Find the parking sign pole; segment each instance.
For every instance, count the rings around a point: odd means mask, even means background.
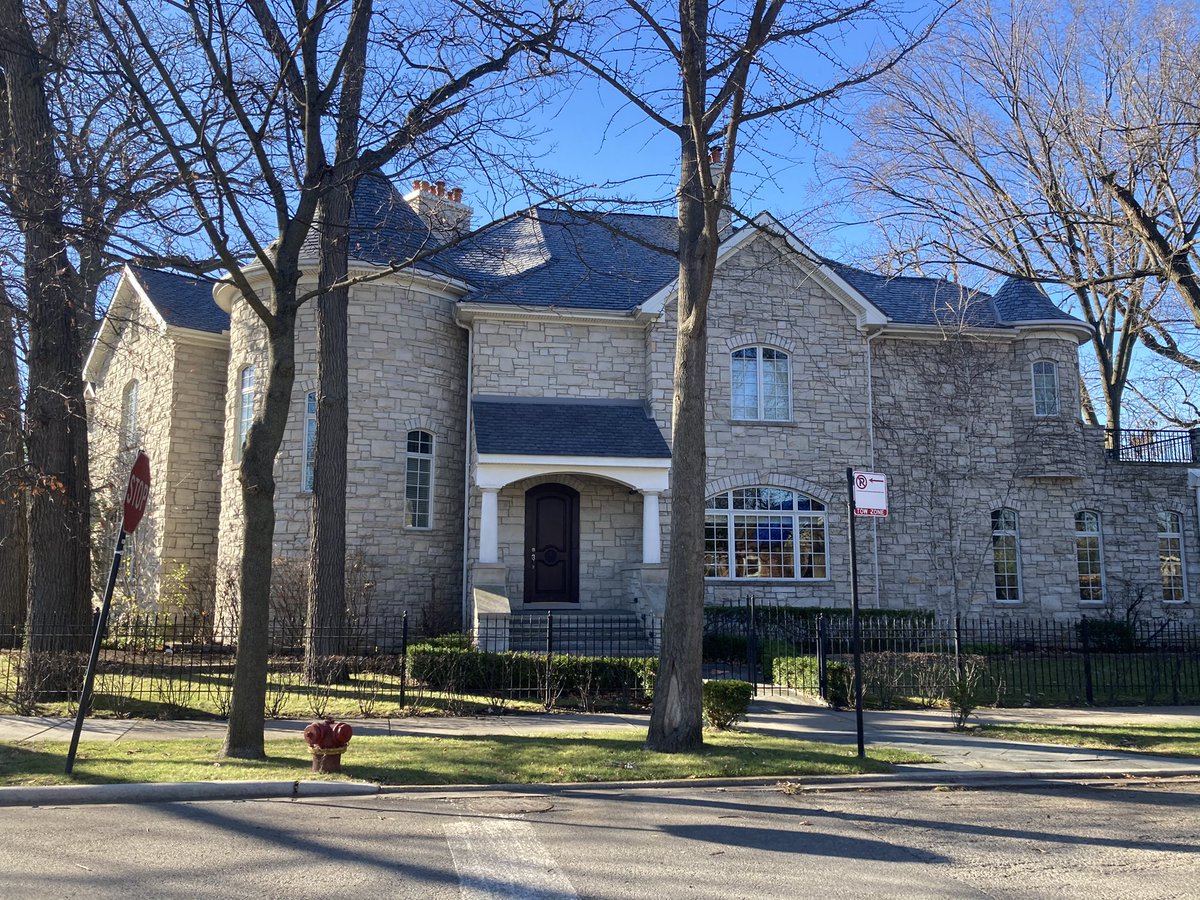
[[[851,617],[852,643],[858,758],[865,759],[865,751],[863,709],[863,691],[861,657],[861,633],[860,629],[856,518],[854,470],[851,466],[846,468],[847,489],[847,513],[849,529],[851,588]]]

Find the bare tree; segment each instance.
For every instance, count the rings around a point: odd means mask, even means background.
[[[342,212],[327,206],[332,192],[348,190],[360,176],[390,164],[400,154],[417,161],[435,140],[435,131],[481,100],[509,67],[550,45],[571,14],[568,5],[554,1],[538,12],[521,6],[449,4],[442,19],[431,19],[427,10],[353,0],[338,3],[288,4],[257,0],[234,6],[213,2],[141,5],[132,0],[95,1],[97,18],[118,64],[134,84],[139,103],[182,176],[198,220],[226,272],[226,278],[264,327],[268,354],[266,390],[249,432],[239,468],[245,525],[240,572],[241,601],[232,702],[223,755],[262,758],[275,486],[272,467],[283,437],[295,374],[295,324],[300,306],[318,292],[354,283],[358,278],[321,281],[315,289],[301,290],[302,252],[321,207],[330,218],[324,227],[331,239],[341,227]],[[342,104],[355,108],[359,24],[369,19],[388,23],[390,31],[375,43],[381,57],[367,63],[379,90],[369,105],[370,120],[359,122],[358,147],[336,140],[333,159],[327,150],[328,128],[337,123]],[[208,126],[214,117],[237,125],[215,134]],[[411,264],[411,259],[397,260],[376,278]],[[261,240],[270,228],[279,237],[268,245]]]
[[[895,266],[945,271],[965,266],[1060,287],[1055,299],[1079,312],[1092,328],[1098,403],[1085,395],[1084,412],[1090,422],[1118,429],[1139,345],[1156,353],[1169,375],[1200,371],[1197,342],[1174,326],[1175,299],[1162,283],[1185,263],[1173,256],[1170,267],[1124,214],[1129,185],[1155,206],[1155,220],[1200,220],[1200,190],[1194,177],[1200,124],[1189,110],[1198,95],[1196,77],[1181,85],[1183,57],[1191,58],[1197,31],[1186,10],[1163,4],[1143,10],[1120,4],[1045,7],[1015,3],[1008,8],[980,0],[963,6],[945,39],[916,53],[869,89],[876,102],[861,121],[859,147],[846,171],[884,235]]]
[[[23,277],[27,302],[28,333],[26,418],[28,463],[32,478],[29,506],[30,565],[28,589],[30,660],[41,651],[83,644],[90,623],[89,508],[86,426],[82,380],[85,314],[79,275],[68,253],[62,183],[55,151],[55,128],[50,114],[46,88],[46,55],[35,38],[23,5],[15,0],[0,1],[0,112],[5,145],[0,153],[0,167],[9,198],[9,210],[24,240]]]
[[[735,9],[701,0],[657,4],[615,2],[583,45],[564,47],[566,53],[653,125],[677,139],[681,161],[678,185],[678,260],[675,363],[673,376],[670,555],[664,634],[647,747],[662,752],[688,751],[702,744],[701,681],[701,641],[703,625],[703,580],[707,307],[714,277],[723,213],[730,208],[730,180],[741,151],[783,118],[796,133],[803,134],[822,104],[891,67],[926,34],[940,11],[908,17],[915,27],[902,27],[905,11],[900,4],[870,1],[816,4],[763,0]],[[858,58],[847,60],[843,41],[860,26],[888,36]]]

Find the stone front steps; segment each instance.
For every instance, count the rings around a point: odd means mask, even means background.
[[[626,656],[643,657],[656,655],[658,649],[640,615],[626,611],[591,611],[556,610],[548,612],[521,612],[512,614],[509,621],[509,649],[520,652],[546,653],[548,632],[551,652],[573,655],[600,656]]]

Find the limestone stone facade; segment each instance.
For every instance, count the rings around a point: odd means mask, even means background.
[[[127,478],[139,448],[148,453],[151,469],[151,492],[143,520],[126,545],[125,561],[118,584],[119,600],[147,609],[198,610],[213,603],[218,520],[221,508],[219,446],[225,429],[222,411],[228,336],[171,324],[151,302],[136,270],[125,270],[88,360],[85,377],[89,384],[89,430],[98,546],[110,553],[116,536]],[[106,553],[99,553],[96,560],[107,560]]]
[[[724,242],[708,313],[707,494],[710,498],[707,601],[717,603],[745,598],[845,610],[850,602],[846,467],[883,472],[891,479],[889,517],[858,521],[860,585],[864,606],[936,610],[940,615],[1054,617],[1120,610],[1140,598],[1142,614],[1190,617],[1200,586],[1198,511],[1200,434],[1175,462],[1136,462],[1107,450],[1105,433],[1081,425],[1077,350],[1086,330],[1035,293],[980,294],[929,279],[884,279],[823,260],[766,217]],[[421,612],[430,627],[471,625],[477,614],[537,609],[662,611],[671,541],[668,472],[675,328],[670,264],[605,244],[589,262],[555,276],[555,261],[608,241],[568,215],[540,210],[521,223],[499,223],[418,269],[388,275],[351,289],[348,544],[370,571],[373,610]],[[176,492],[159,502],[182,513],[158,538],[159,570],[186,552],[234,571],[242,538],[237,459],[244,370],[266,371],[263,329],[243,300],[230,297],[229,354],[221,359],[147,329],[127,328],[97,374],[96,429],[133,373],[174,392],[167,421],[144,424],[150,446],[211,446],[220,475],[218,527],[213,494]],[[302,560],[308,551],[311,494],[304,488],[308,397],[317,377],[315,307],[308,306],[298,319],[297,372],[289,422],[276,468],[276,557]],[[528,515],[530,499],[561,485],[567,527],[578,562],[573,584],[545,590],[526,573],[556,571],[563,553],[545,555]],[[413,527],[414,457],[407,438],[416,431],[432,436],[430,521]],[[1077,513],[1100,523],[1094,574],[1103,590],[1081,591]],[[219,387],[218,411],[203,431],[179,421],[180,409],[207,401],[182,394],[185,385],[207,396]],[[1164,600],[1163,561],[1181,541],[1184,591]],[[627,217],[641,236],[670,233],[671,222]],[[1183,530],[1177,539],[1160,535],[1163,511]],[[1013,570],[1003,569],[997,547],[1013,547]],[[254,404],[261,402],[262,378],[253,379]],[[381,272],[364,254],[360,271]]]

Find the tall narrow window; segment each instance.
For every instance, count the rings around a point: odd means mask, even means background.
[[[122,397],[120,436],[120,443],[123,449],[130,449],[138,446],[138,405],[139,383],[135,378],[126,385]]]
[[[422,430],[411,430],[407,435],[406,480],[406,516],[409,527],[423,529],[431,528],[431,503],[433,480],[433,459],[434,441],[432,433]]]
[[[992,543],[994,563],[994,596],[997,601],[1010,603],[1021,602],[1020,583],[1019,546],[1017,512],[1008,508],[1003,508],[992,512]]]
[[[1035,415],[1042,417],[1059,415],[1059,407],[1057,368],[1055,363],[1048,361],[1038,361],[1033,364],[1032,373]]]
[[[303,460],[302,491],[309,492],[313,491],[313,483],[316,436],[316,418],[317,396],[315,391],[307,392],[306,399],[304,425]]]
[[[1157,516],[1158,528],[1159,559],[1163,601],[1167,603],[1181,603],[1186,601],[1187,588],[1184,564],[1183,519],[1179,513],[1168,511],[1160,511]]]
[[[786,421],[791,419],[791,398],[790,359],[786,352],[768,347],[745,347],[731,353],[731,383],[732,395],[731,414],[734,419],[770,421]]]
[[[241,461],[250,426],[253,420],[254,410],[254,384],[255,374],[253,365],[246,365],[241,371],[239,379],[239,395],[236,418],[235,443],[234,451],[235,461]]]
[[[1075,537],[1078,573],[1079,599],[1081,604],[1098,604],[1103,602],[1104,596],[1103,561],[1103,550],[1100,513],[1089,510],[1077,512],[1075,519]]]

